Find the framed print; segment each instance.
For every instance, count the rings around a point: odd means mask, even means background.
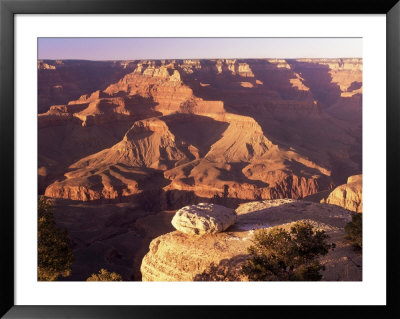
[[[2,302],[1,314],[6,318],[69,317],[123,318],[136,317],[232,315],[243,316],[260,306],[273,314],[306,315],[310,310],[348,317],[367,312],[389,318],[399,315],[394,268],[397,216],[393,214],[398,155],[397,147],[399,91],[399,5],[395,0],[383,3],[352,1],[285,5],[228,7],[218,3],[187,6],[179,1],[164,2],[154,1],[16,1],[1,1],[1,149],[3,215]]]

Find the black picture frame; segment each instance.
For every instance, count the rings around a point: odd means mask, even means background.
[[[400,82],[399,78],[400,38],[400,3],[396,0],[334,0],[280,1],[259,3],[250,0],[240,5],[221,1],[199,1],[125,0],[55,0],[51,1],[29,0],[0,0],[1,36],[0,101],[0,182],[4,186],[0,193],[1,199],[1,228],[0,235],[2,246],[1,254],[0,299],[0,314],[6,318],[142,318],[189,317],[194,318],[235,316],[244,318],[255,311],[263,313],[271,317],[284,315],[302,317],[318,314],[322,316],[347,318],[368,315],[381,318],[400,318],[398,286],[400,282],[395,261],[398,255],[399,233],[396,228],[399,224],[399,215],[396,209],[397,180],[399,176],[398,165],[400,158],[398,140],[400,136]],[[387,306],[239,306],[235,307],[219,306],[27,306],[15,305],[14,270],[14,159],[14,14],[40,14],[144,14],[148,13],[157,14],[319,14],[385,14],[387,23],[386,35],[387,45],[387,83],[386,130],[387,164],[386,170],[387,184]]]

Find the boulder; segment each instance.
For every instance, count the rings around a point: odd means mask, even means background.
[[[249,257],[248,247],[253,244],[254,235],[261,229],[268,229],[277,225],[289,231],[295,222],[303,221],[312,224],[316,229],[323,230],[330,236],[328,241],[336,244],[335,250],[331,250],[327,255],[321,257],[320,262],[327,268],[321,273],[324,281],[357,281],[362,280],[362,254],[354,249],[351,244],[345,238],[344,226],[351,220],[353,213],[341,207],[299,200],[287,199],[278,199],[244,203],[236,209],[237,220],[228,231],[200,236],[191,236],[178,231],[174,231],[157,237],[150,242],[149,250],[142,260],[141,267],[142,281],[244,281],[248,280],[241,272],[242,267]]]
[[[201,204],[186,206],[177,211],[171,222],[176,229],[188,235],[200,235],[218,233],[223,231],[235,223],[237,216],[235,210],[222,206],[209,203],[199,203]]]

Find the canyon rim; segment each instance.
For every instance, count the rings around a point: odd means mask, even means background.
[[[323,266],[322,281],[362,281],[362,253],[356,250],[346,238],[345,226],[357,214],[362,214],[362,57],[270,58],[266,52],[264,58],[232,58],[96,60],[58,59],[38,58],[38,193],[50,202],[56,226],[67,230],[74,258],[69,275],[57,280],[83,281],[103,269],[120,274],[124,281],[144,281],[247,280],[240,270],[249,258],[248,248],[253,242],[255,233],[278,226],[288,230],[297,222],[307,222],[328,235],[337,247],[319,259]]]

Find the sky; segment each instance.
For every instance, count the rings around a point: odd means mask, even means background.
[[[175,59],[218,58],[331,58],[362,57],[362,38],[356,38],[38,38],[38,59],[71,59],[94,60],[126,60],[149,59]]]

